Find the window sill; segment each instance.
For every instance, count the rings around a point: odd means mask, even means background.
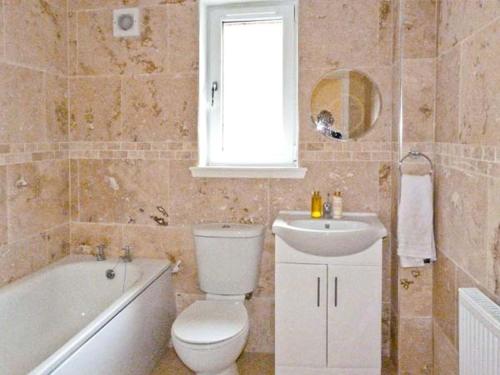
[[[307,171],[307,168],[291,167],[191,167],[190,169],[193,177],[198,178],[265,178],[288,179],[303,179]]]

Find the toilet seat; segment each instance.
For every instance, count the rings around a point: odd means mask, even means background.
[[[208,301],[198,301],[192,304],[179,315],[172,326],[172,334],[179,340],[187,344],[202,345],[220,343],[231,339],[248,329],[248,315],[246,309],[241,301],[231,301],[212,300]]]

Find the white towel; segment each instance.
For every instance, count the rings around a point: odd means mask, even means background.
[[[401,191],[400,200],[398,208],[398,252],[401,267],[418,267],[424,265],[424,259],[436,260],[436,254],[434,238],[433,217],[433,188],[431,175],[403,175],[401,179]]]

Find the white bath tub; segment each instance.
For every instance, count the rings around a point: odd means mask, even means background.
[[[0,375],[45,374],[145,375],[150,373],[170,338],[170,328],[175,316],[175,308],[173,288],[170,277],[169,262],[164,260],[134,259],[132,263],[119,262],[115,259],[98,262],[93,257],[71,256],[40,271],[0,289]],[[115,277],[111,280],[106,277],[105,271],[114,267]]]

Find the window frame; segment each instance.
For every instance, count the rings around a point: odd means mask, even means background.
[[[273,177],[273,171],[278,172],[279,178],[286,178],[286,172],[290,172],[291,177],[303,178],[306,169],[299,168],[298,157],[299,122],[298,105],[298,24],[297,20],[298,0],[265,1],[251,0],[200,0],[200,48],[198,133],[199,164],[197,168],[192,168],[193,174],[202,177],[204,169],[210,169],[206,177],[217,177],[217,170],[232,170],[231,177],[238,175],[238,169],[245,178],[245,170],[249,170],[252,178],[259,174],[259,170],[268,177]],[[222,22],[270,20],[283,19],[283,119],[289,146],[287,161],[282,163],[250,164],[214,163],[210,160],[210,146],[221,145],[222,123],[221,99],[222,51]],[[218,82],[218,89],[215,93],[214,102],[212,107],[212,82]]]

